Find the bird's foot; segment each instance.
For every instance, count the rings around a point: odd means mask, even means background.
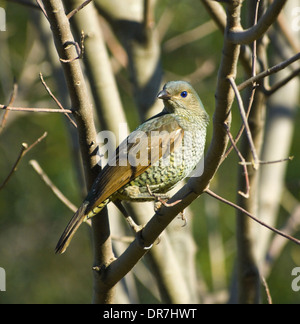
[[[143,227],[142,225],[137,225],[132,218],[133,217],[127,216],[126,219],[127,222],[134,232],[137,233],[141,231]]]
[[[163,205],[166,207],[170,207],[174,206],[183,200],[181,200],[181,199],[171,203],[167,203],[167,199],[168,200],[171,198],[166,194],[160,194],[152,193],[152,192],[149,185],[147,185],[147,189],[150,196],[154,197],[156,199],[155,206],[155,211],[158,211],[161,207]]]

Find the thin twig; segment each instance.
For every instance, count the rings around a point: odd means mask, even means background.
[[[44,139],[48,134],[47,132],[43,132],[45,133],[40,137],[32,144],[28,147],[25,153],[27,153],[32,149]]]
[[[32,145],[31,144],[29,147],[27,143],[22,143],[20,152],[11,170],[6,178],[0,186],[0,190],[3,189],[10,179],[14,173],[16,171],[19,164],[25,155],[34,147],[39,143],[47,136],[47,132],[45,132],[42,136],[35,141]]]
[[[246,164],[246,162],[243,156],[236,145],[235,140],[234,140],[232,135],[227,124],[225,124],[226,130],[229,138],[231,142],[233,147],[238,155],[241,161],[241,165],[243,166],[244,170],[245,179],[246,185],[246,189],[247,187],[246,193],[242,192],[243,191],[238,191],[239,194],[246,198],[249,198],[250,186],[248,172]]]
[[[251,93],[251,95],[249,99],[248,109],[246,115],[247,121],[251,110],[254,98],[255,93],[255,89],[253,89]],[[241,127],[239,131],[234,140],[235,145],[237,144],[245,128],[245,126],[243,122]],[[223,157],[223,161],[225,160],[233,149],[235,147],[231,146],[226,152]]]
[[[15,99],[17,95],[18,86],[16,82],[14,82],[13,90],[9,101],[8,106],[11,106],[14,102]],[[9,112],[8,110],[4,112],[2,120],[0,126],[0,133],[2,132],[6,124]]]
[[[257,41],[256,39],[253,43],[252,58],[252,77],[255,77],[256,73],[256,69],[257,55]],[[257,0],[256,6],[255,13],[254,23],[253,26],[257,25],[258,17],[258,13],[260,4],[260,0]],[[253,84],[255,88],[256,83],[253,83]]]
[[[40,8],[47,19],[48,19],[48,16],[45,9],[43,4],[41,0],[36,0],[37,3]]]
[[[276,233],[297,244],[298,245],[300,245],[300,240],[297,239],[265,223],[257,218],[246,210],[239,206],[229,201],[213,192],[208,188],[204,190],[204,192],[211,196],[232,207],[240,211],[252,219],[256,222],[265,227]]]
[[[271,161],[258,161],[258,162],[260,165],[273,164],[289,161],[293,160],[294,158],[295,157],[291,156],[290,157],[282,159]],[[244,161],[246,162],[241,162],[238,164],[245,165],[250,165],[254,164],[251,162],[248,162]]]
[[[294,71],[288,76],[286,77],[282,80],[272,86],[271,88],[267,89],[263,89],[264,94],[268,96],[270,96],[276,92],[278,90],[284,86],[290,81],[296,77],[300,75],[300,68],[299,68]]]
[[[245,123],[242,123],[242,125],[234,141],[231,140],[232,144],[233,144],[227,151],[224,155],[223,160],[225,160],[232,150],[234,147],[236,151],[237,150],[236,145],[240,138],[245,128]],[[257,41],[255,40],[253,44],[252,55],[252,77],[255,77],[256,73],[257,53]],[[251,94],[249,100],[248,108],[246,114],[246,119],[247,121],[251,110],[254,99],[257,86],[256,82],[252,82],[252,89]],[[254,25],[257,24],[258,18],[258,12],[260,1],[261,0],[258,0],[256,6],[255,16],[254,21]],[[247,183],[247,188],[249,189],[248,185]],[[246,177],[246,181],[248,180]],[[239,193],[241,194],[240,190]],[[245,170],[247,170],[246,167]]]
[[[268,276],[271,270],[271,267],[274,262],[279,256],[281,252],[286,244],[287,241],[282,238],[283,237],[275,236],[270,244],[269,249],[266,255],[264,266],[262,272],[264,276]],[[292,209],[294,209],[291,213],[291,214],[286,223],[282,228],[283,231],[291,235],[299,230],[300,222],[300,204],[299,204]],[[284,202],[285,197],[286,199],[286,193],[281,201]],[[289,209],[288,212],[290,212]]]
[[[263,284],[264,288],[265,286],[265,291],[267,296],[268,304],[271,304],[269,305],[273,304],[272,299],[270,292],[269,287],[264,277],[262,276],[261,275],[261,280]]]
[[[21,145],[21,149],[17,159],[8,175],[1,185],[0,186],[0,190],[4,188],[7,183],[10,179],[13,174],[16,170],[20,162],[24,156],[26,152],[27,147],[28,149],[28,144],[26,143],[22,143]]]
[[[67,16],[67,17],[69,20],[76,14],[86,6],[92,1],[94,0],[88,0],[86,1],[82,4],[70,12]]]
[[[63,193],[57,188],[46,174],[40,166],[38,162],[35,160],[30,160],[29,163],[33,168],[40,176],[42,179],[46,184],[52,191],[61,202],[66,206],[74,213],[77,211],[77,207],[65,197]]]
[[[252,77],[242,83],[237,87],[239,91],[241,91],[247,87],[253,85],[254,82],[258,82],[259,81],[267,76],[269,76],[282,70],[285,68],[298,60],[300,60],[300,53],[297,53],[297,54],[290,58],[258,74],[254,77]]]
[[[43,77],[42,73],[40,73],[40,77],[41,81],[45,88],[48,93],[58,106],[61,110],[65,110],[61,103],[59,101],[54,95],[46,83]],[[77,127],[77,125],[71,118],[67,113],[64,113],[65,115],[69,120],[76,129]]]
[[[238,105],[243,122],[244,126],[245,124],[245,129],[246,133],[249,143],[250,147],[253,157],[253,165],[254,169],[258,169],[258,161],[259,161],[255,147],[253,141],[252,136],[248,122],[243,103],[242,99],[235,82],[233,78],[231,77],[228,78],[233,89],[238,102]]]
[[[0,111],[1,109],[4,110],[17,111],[28,112],[53,113],[62,113],[73,114],[73,110],[69,109],[65,109],[63,110],[59,109],[45,108],[38,108],[12,107],[4,105],[0,105]]]

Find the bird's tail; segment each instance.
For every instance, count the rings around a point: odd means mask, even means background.
[[[55,249],[55,252],[60,254],[64,253],[67,248],[69,245],[72,238],[83,221],[85,221],[86,213],[87,208],[89,204],[89,202],[85,201],[79,208],[70,221],[65,229],[58,242]]]

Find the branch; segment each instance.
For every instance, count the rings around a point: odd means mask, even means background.
[[[246,192],[238,191],[239,194],[246,198],[249,198],[250,187],[249,180],[248,172],[245,159],[239,150],[236,145],[236,143],[227,125],[225,125],[227,132],[228,135],[233,147],[238,155],[244,168],[244,172],[246,185]]]
[[[60,113],[69,114],[73,114],[74,111],[73,110],[65,109],[61,109],[43,108],[35,108],[15,107],[11,107],[4,105],[0,105],[0,111],[1,109],[4,110],[16,111],[29,112],[33,112],[52,113]]]
[[[96,131],[94,122],[92,105],[79,60],[72,59],[78,56],[74,46],[66,46],[66,44],[74,44],[75,42],[71,30],[69,20],[66,15],[62,0],[43,0],[43,4],[51,27],[57,51],[61,61],[64,60],[62,65],[68,88],[78,128],[79,140],[88,191],[90,189],[99,171],[95,152],[97,152],[96,135]],[[97,235],[93,236],[94,253],[103,264],[107,264],[114,257],[111,242],[107,209],[104,209],[100,216],[92,220],[92,227],[97,229]],[[114,289],[94,279],[94,295],[99,297],[96,302],[107,303],[112,303]]]
[[[245,81],[238,86],[238,90],[241,91],[246,88],[246,87],[251,86],[267,76],[271,75],[278,72],[283,69],[300,59],[300,53],[297,53],[297,54],[287,60],[276,65],[268,69]],[[296,75],[298,75],[299,72],[299,69],[295,70],[298,72]]]
[[[224,9],[221,4],[215,2],[210,0],[201,0],[206,9],[209,14],[221,31],[223,33],[224,33],[226,26],[226,13]]]
[[[263,89],[263,93],[264,92],[266,96],[270,96],[280,89],[296,77],[300,75],[300,68],[299,68],[294,71],[288,76],[286,77],[282,80],[272,86],[271,88],[267,89]]]
[[[96,133],[92,111],[92,105],[89,97],[80,63],[77,59],[73,61],[73,58],[77,58],[78,54],[74,46],[66,46],[69,44],[74,44],[75,42],[72,34],[70,28],[69,20],[67,19],[63,5],[61,0],[43,0],[42,2],[50,23],[57,51],[60,58],[68,62],[61,64],[65,75],[72,105],[72,111],[74,114],[78,128],[80,145],[83,162],[87,179],[88,187],[91,186],[96,175],[96,169],[94,174],[92,171],[97,164],[96,157],[92,154],[96,149]],[[56,110],[60,112],[67,112],[62,110],[58,109]]]
[[[70,12],[67,16],[68,19],[70,19],[81,10],[86,6],[92,1],[94,0],[88,0],[86,1],[75,9]]]
[[[28,144],[26,143],[22,143],[21,148],[21,150],[17,159],[12,168],[7,177],[0,186],[0,190],[4,188],[4,187],[7,183],[8,182],[12,175],[16,170],[20,162],[24,156],[26,152],[27,147],[28,149]]]
[[[229,79],[231,86],[232,86],[236,96],[238,103],[238,105],[243,122],[243,123],[245,127],[246,133],[249,143],[250,147],[253,157],[253,165],[254,169],[257,169],[259,164],[259,160],[253,141],[250,129],[244,107],[242,99],[235,83],[234,79],[231,76]]]
[[[45,88],[48,93],[58,106],[61,110],[65,110],[61,103],[59,101],[54,95],[44,80],[42,73],[40,73],[40,77],[41,81]],[[77,126],[76,124],[70,117],[66,112],[65,115],[69,120],[74,127],[77,128]]]
[[[11,106],[13,104],[17,94],[18,88],[18,86],[16,82],[14,84],[12,93],[9,101],[8,106]],[[7,119],[9,111],[7,110],[6,110],[3,115],[2,120],[0,126],[0,135],[3,130],[6,124]]]
[[[246,30],[230,30],[228,36],[229,40],[236,44],[250,44],[262,37],[273,23],[275,22],[282,9],[287,1],[288,0],[274,0],[265,13],[260,19],[256,25]]]
[[[0,186],[0,190],[3,189],[10,179],[11,177],[17,169],[18,166],[25,155],[33,148],[39,143],[47,136],[47,132],[46,132],[32,144],[29,147],[27,143],[22,143],[20,152],[17,159],[14,164],[11,170],[6,178]]]
[[[29,163],[33,168],[40,176],[42,179],[46,184],[52,191],[58,199],[74,213],[76,212],[78,208],[67,199],[63,194],[53,183],[40,166],[38,162],[35,160],[30,160]]]
[[[234,208],[240,211],[252,219],[256,222],[265,227],[269,229],[279,235],[297,244],[298,245],[300,245],[300,240],[297,239],[273,227],[265,223],[257,218],[246,210],[239,206],[235,204],[216,194],[209,189],[206,189],[205,192],[209,195]]]
[[[263,266],[262,273],[265,276],[269,276],[270,270],[271,272],[271,267],[272,265],[279,256],[288,241],[283,238],[279,236],[275,236],[270,244],[269,249],[264,260],[265,262]],[[286,223],[283,227],[282,230],[290,235],[291,235],[297,231],[298,231],[300,224],[300,204],[298,204],[294,209],[294,210],[291,214]]]
[[[262,276],[261,275],[261,280],[264,287],[265,287],[265,291],[267,296],[268,304],[273,304],[272,299],[270,292],[269,287],[264,277]]]

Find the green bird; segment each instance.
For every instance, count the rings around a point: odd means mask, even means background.
[[[191,174],[203,156],[206,136],[206,130],[209,118],[197,93],[189,83],[184,81],[172,81],[165,84],[162,91],[156,96],[164,101],[164,107],[162,112],[147,120],[128,136],[119,146],[113,156],[99,174],[86,198],[66,227],[56,247],[56,253],[64,253],[80,224],[98,214],[109,202],[113,202],[122,210],[121,200],[141,202],[146,201],[152,201],[168,192],[179,182]]]

